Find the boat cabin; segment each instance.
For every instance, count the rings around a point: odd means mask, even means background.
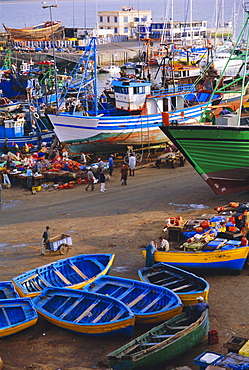
[[[115,108],[128,111],[134,111],[141,110],[144,106],[146,100],[146,96],[151,95],[151,83],[147,81],[134,80],[130,79],[118,79],[112,81],[112,86],[114,91],[115,101]]]

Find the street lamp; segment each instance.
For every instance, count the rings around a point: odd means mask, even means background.
[[[57,78],[56,63],[55,46],[54,34],[53,27],[52,12],[52,8],[57,8],[58,6],[58,4],[56,3],[52,5],[46,5],[46,2],[42,2],[43,5],[42,8],[45,9],[49,8],[50,12],[50,18],[52,34],[52,45],[54,64],[54,76],[55,84],[56,102],[57,114],[59,110],[58,97],[58,91]]]

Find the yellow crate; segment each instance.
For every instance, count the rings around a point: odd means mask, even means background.
[[[241,348],[239,351],[239,354],[245,356],[249,357],[249,339]]]
[[[35,186],[37,187],[32,187],[32,191],[41,191],[42,187],[40,186]]]

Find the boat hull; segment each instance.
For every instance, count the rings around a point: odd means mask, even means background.
[[[32,298],[40,294],[42,290],[49,286],[64,287],[75,289],[80,289],[85,285],[95,280],[99,276],[108,272],[113,262],[115,255],[113,254],[91,254],[87,255],[81,255],[60,260],[37,268],[24,273],[12,279],[17,292],[18,292],[21,297],[30,297]]]
[[[80,334],[95,336],[118,335],[116,334],[132,336],[135,318],[131,310],[120,301],[105,295],[92,293],[82,290],[72,290],[65,288],[55,288],[46,288],[41,294],[33,300],[36,310],[49,322],[64,329],[76,332]]]
[[[175,293],[168,289],[154,285],[134,280],[111,276],[102,276],[94,281],[92,284],[89,284],[83,288],[86,291],[103,294],[115,298],[119,300],[129,307],[130,307],[135,316],[136,323],[143,324],[153,323],[153,324],[162,322],[182,313],[182,302]]]
[[[1,282],[0,283],[0,300],[7,299],[19,298],[19,295],[18,295],[12,282],[10,281],[3,281]]]
[[[195,126],[186,126],[182,127],[178,126],[161,126],[161,129],[179,149],[195,169],[216,194],[221,195],[235,193],[249,190],[249,169],[248,160],[249,138],[249,127],[245,126]]]
[[[37,26],[20,29],[15,29],[9,28],[4,25],[3,25],[8,34],[14,39],[19,40],[49,40],[52,38],[52,34],[56,32],[61,25],[61,22],[55,22],[51,25],[50,21]]]
[[[146,267],[138,270],[138,274],[141,281],[157,285],[166,287],[172,290],[178,295],[182,302],[184,306],[193,305],[197,303],[197,297],[202,296],[207,302],[209,293],[209,285],[207,281],[202,278],[195,275],[194,274],[165,263],[158,263],[150,267]]]
[[[206,271],[214,270],[218,272],[226,271],[235,272],[240,272],[243,268],[249,252],[249,246],[244,247],[235,247],[228,250],[221,249],[206,252],[202,251],[190,252],[185,252],[171,251],[167,252],[159,251],[155,251],[154,256],[155,263],[162,262],[181,268],[186,269],[191,271],[200,269]],[[146,257],[146,250],[142,250],[144,258]]]
[[[32,302],[30,298],[14,298],[12,299],[6,299],[0,300],[0,338],[14,334],[36,324],[38,319],[38,315],[33,306]]]
[[[111,368],[115,370],[128,370],[144,368],[154,369],[156,365],[163,363],[165,364],[172,359],[190,350],[207,337],[209,329],[209,320],[207,311],[205,311],[197,322],[192,324],[176,334],[160,342],[156,343],[156,337],[168,332],[164,330],[165,326],[169,326],[172,320],[176,320],[179,316],[158,326],[115,351],[107,355],[108,361]],[[134,348],[134,352],[130,354],[126,351],[130,349]],[[136,349],[140,344],[141,350],[136,351]],[[146,343],[151,343],[151,345],[145,346]]]
[[[162,123],[162,117],[161,113],[147,115],[101,116],[77,116],[70,114],[61,114],[57,115],[47,114],[53,126],[56,134],[60,141],[65,143],[72,153],[80,153],[80,151],[102,150],[106,148],[115,147],[120,148],[121,145],[125,146],[130,145],[136,146],[166,143],[167,139],[159,127]],[[189,123],[194,122],[201,117],[202,110],[207,106],[207,102],[179,110],[169,112],[169,120],[173,121],[177,120],[182,121],[184,115],[184,121]]]

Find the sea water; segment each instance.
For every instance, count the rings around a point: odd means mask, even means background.
[[[214,27],[215,23],[215,4],[218,4],[219,13],[218,14],[218,23],[223,19],[225,23],[231,21],[241,26],[242,22],[238,21],[243,12],[242,4],[243,0],[158,0],[153,2],[150,0],[63,0],[57,0],[58,7],[43,9],[43,4],[38,0],[0,0],[0,14],[1,26],[3,22],[7,27],[14,28],[22,28],[32,26],[50,20],[50,9],[53,20],[62,21],[63,26],[71,28],[93,28],[97,26],[97,15],[98,11],[106,11],[121,10],[122,6],[127,5],[139,10],[152,10],[152,20],[156,22],[165,20],[169,21],[171,16],[171,3],[174,3],[173,19],[176,21],[190,21],[190,9],[192,1],[192,20],[206,20],[208,23],[208,27]],[[45,5],[54,5],[56,0],[48,0]],[[225,4],[223,9],[222,4]]]

